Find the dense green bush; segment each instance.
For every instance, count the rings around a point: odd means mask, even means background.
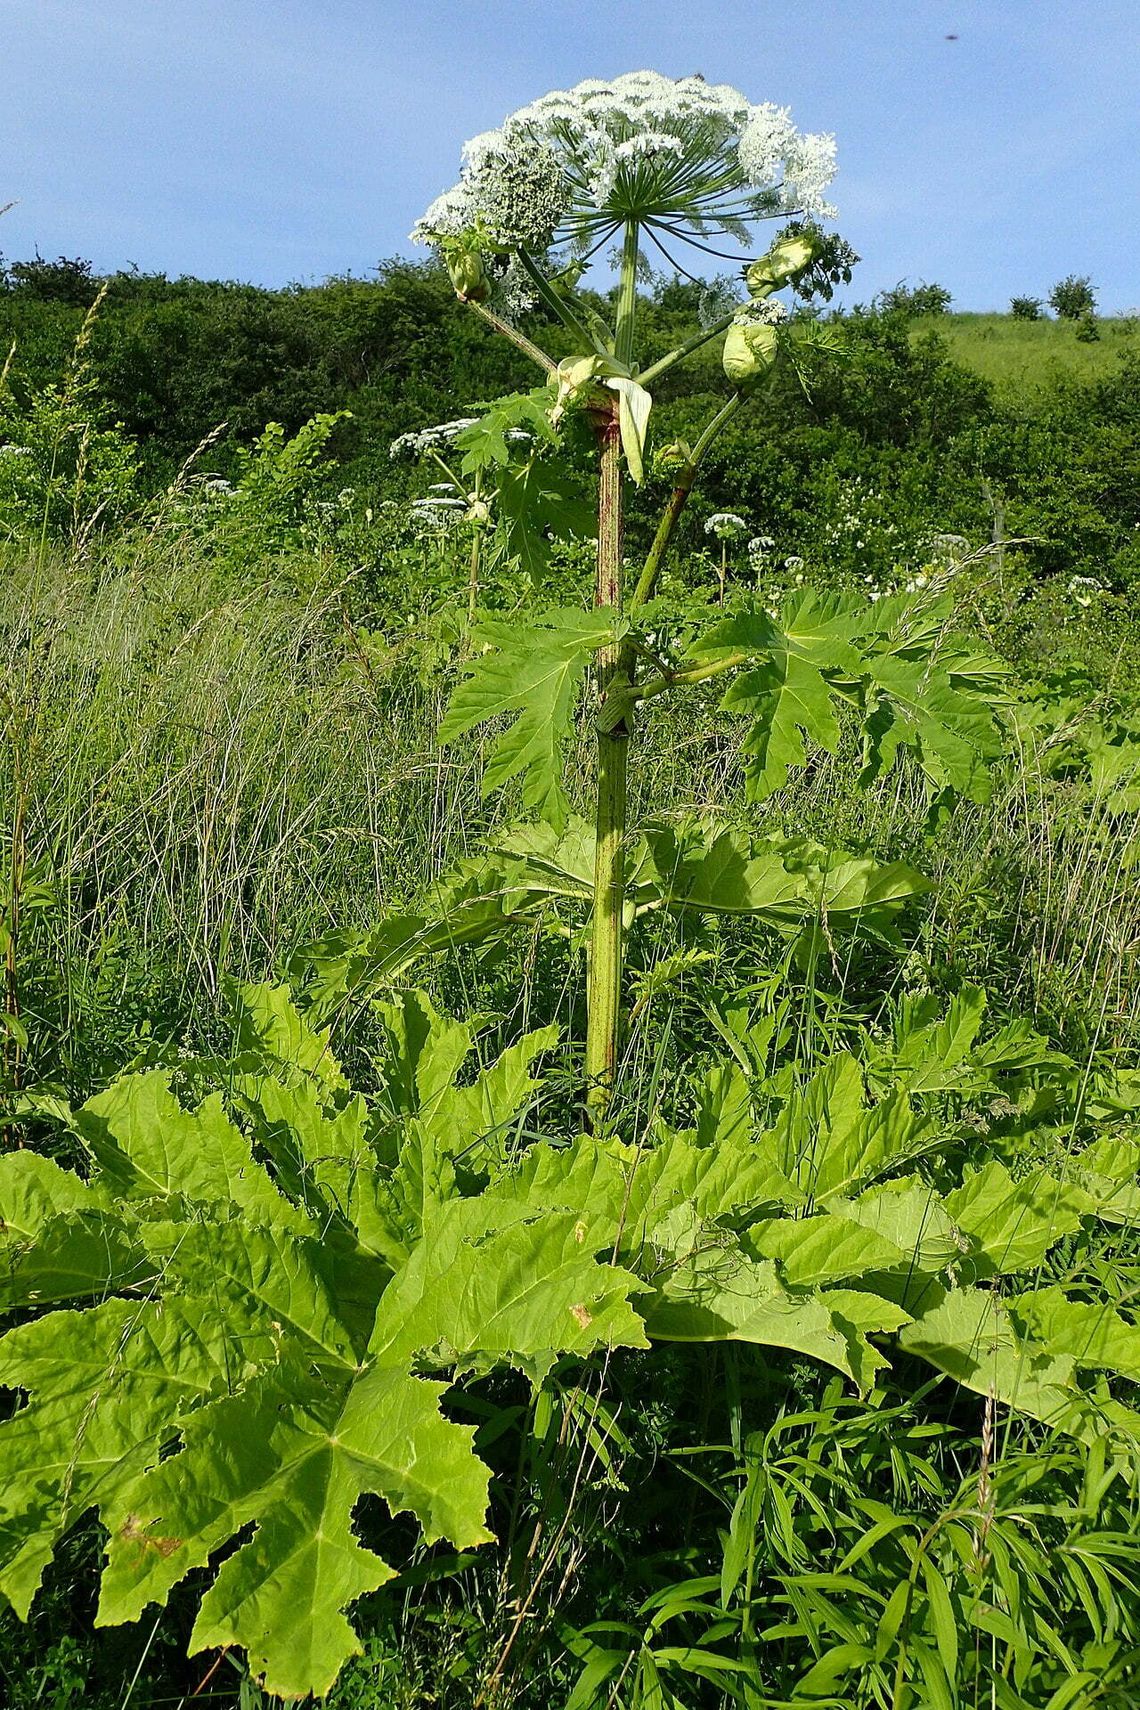
[[[138,487],[109,468],[106,483],[85,476],[95,511],[106,498],[108,518],[130,507],[133,492],[159,494],[204,440],[193,474],[235,481],[239,454],[273,421],[290,437],[318,414],[343,411],[328,444],[329,478],[310,495],[335,508],[342,536],[349,523],[338,495],[352,490],[352,530],[362,561],[378,563],[381,518],[417,490],[407,467],[388,460],[388,444],[397,434],[441,419],[445,396],[466,412],[479,400],[530,382],[524,358],[456,303],[443,271],[401,263],[383,264],[374,280],[344,278],[283,291],[125,273],[97,282],[84,262],[12,264],[0,286],[0,341],[16,341],[1,436],[17,446],[35,399],[45,399],[69,364],[88,301],[107,286],[85,353],[93,428],[122,435],[117,452],[106,438],[93,445],[93,455],[127,454],[138,470]],[[895,310],[850,313],[823,323],[842,337],[842,355],[813,365],[806,391],[791,371],[779,378],[767,401],[730,434],[707,471],[706,508],[683,523],[681,541],[694,553],[703,546],[702,516],[720,508],[743,512],[754,535],[774,538],[781,553],[801,556],[807,540],[821,548],[820,569],[840,568],[844,554],[829,551],[845,484],[884,494],[907,546],[949,530],[979,546],[994,533],[994,499],[1006,509],[1006,533],[1026,538],[1022,553],[1037,574],[1106,574],[1131,541],[1138,442],[1136,362],[1083,387],[1053,382],[1033,395],[1004,397],[950,358],[933,321],[917,327],[910,301]],[[724,383],[713,351],[666,376],[657,392],[656,443],[691,432]],[[660,282],[638,311],[648,360],[685,338],[699,319],[705,286],[676,280]],[[27,516],[43,495],[13,463],[7,488]],[[643,539],[653,508],[638,498],[630,517],[635,539]],[[56,469],[53,529],[66,511],[66,473]],[[531,329],[557,344],[557,330],[536,318]],[[886,573],[881,552],[868,573]],[[1065,491],[1076,466],[1076,492]]]
[[[952,293],[946,288],[937,284],[921,282],[913,287],[899,281],[895,286],[880,293],[875,300],[876,307],[887,313],[899,312],[911,317],[944,314],[952,301]]]
[[[1068,275],[1053,286],[1049,296],[1049,304],[1062,319],[1082,321],[1096,313],[1096,295],[1089,276]]]

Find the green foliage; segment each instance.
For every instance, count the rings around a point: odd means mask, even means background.
[[[895,315],[849,314],[824,330],[844,361],[812,364],[806,396],[788,369],[712,450],[676,539],[667,592],[628,629],[580,608],[589,568],[583,418],[549,437],[549,403],[425,269],[289,293],[116,278],[80,358],[97,394],[61,372],[80,321],[79,276],[47,265],[0,291],[0,316],[21,338],[5,406],[18,436],[44,388],[71,389],[71,423],[125,421],[138,454],[129,492],[92,518],[67,460],[44,540],[43,493],[15,512],[3,597],[0,907],[19,1030],[8,1029],[0,1177],[4,1502],[0,1572],[29,1629],[0,1614],[0,1691],[21,1706],[220,1694],[258,1705],[257,1677],[300,1693],[339,1674],[333,1704],[679,1704],[1131,1706],[1136,1697],[1137,1097],[1135,575],[1135,386],[1124,323],[1103,323],[1095,352],[1067,324],[941,315],[938,336]],[[624,856],[631,1012],[612,1118],[597,1140],[580,1137],[573,1057],[597,853],[585,806],[586,683],[615,642],[634,653],[633,709],[643,732]],[[456,543],[417,528],[387,439],[436,415],[445,386],[466,413],[505,390],[462,446],[514,543],[484,568],[485,632],[466,637]],[[721,504],[773,542],[710,620],[702,519]],[[695,438],[720,388],[714,349],[654,382],[653,434]],[[697,288],[676,284],[637,305],[649,361],[693,334]],[[307,1015],[276,985],[246,991],[231,1025],[216,1002],[228,970],[261,978],[295,956]],[[630,551],[647,543],[659,492],[631,494]],[[224,418],[234,425],[173,483],[174,465]],[[538,818],[504,829],[479,783]],[[441,703],[455,690],[447,750],[433,744]],[[965,370],[1003,375],[1025,371],[1004,396]],[[1016,672],[961,639],[980,628]],[[189,1636],[219,1656],[180,1664]],[[104,1543],[101,1622],[88,1632]],[[553,325],[526,326],[558,355]]]
[[[1096,306],[1096,297],[1090,278],[1086,276],[1068,275],[1053,286],[1048,298],[1049,304],[1062,319],[1080,321],[1095,314]]]
[[[81,258],[58,257],[55,261],[42,259],[37,252],[33,260],[13,263],[5,267],[0,260],[0,289],[21,293],[41,302],[57,302],[84,309],[89,308],[99,289],[99,282],[95,279],[91,263]]]
[[[1023,506],[1032,504],[1038,477],[1033,459],[993,467],[979,449],[980,432],[1008,442],[1026,417],[1053,416],[1059,385],[1078,382],[1064,409],[1070,428],[1056,468],[1071,467],[1078,452],[1091,477],[1081,514],[1053,506],[1050,517],[1008,523],[1035,572],[1072,574],[1125,549],[1135,511],[1119,481],[1135,449],[1108,444],[1098,427],[1106,410],[1098,385],[1125,402],[1136,386],[1119,362],[1131,346],[1132,321],[1101,321],[1099,344],[1076,343],[1073,323],[1047,319],[1031,326],[1008,317],[942,314],[907,322],[894,315],[847,313],[825,329],[842,335],[844,362],[813,365],[809,398],[789,372],[706,462],[703,478],[710,508],[741,510],[787,554],[806,555],[814,570],[889,579],[898,568],[921,568],[923,539],[951,527],[977,543],[990,537],[992,521],[983,478]],[[350,486],[359,496],[351,556],[376,563],[385,588],[402,584],[378,528],[381,504],[403,505],[407,478],[388,463],[386,446],[397,433],[438,420],[440,396],[453,396],[467,414],[482,400],[534,384],[526,359],[457,304],[444,270],[400,264],[383,265],[376,276],[270,293],[250,286],[122,273],[111,275],[87,351],[105,419],[121,426],[140,463],[142,498],[161,492],[203,439],[223,431],[199,466],[217,478],[235,478],[234,452],[277,420],[291,436],[317,413],[349,410],[336,435],[336,491]],[[83,320],[83,309],[56,295],[10,285],[0,291],[0,355],[17,342],[13,383],[21,410],[31,395],[58,381]],[[654,388],[657,442],[688,435],[722,385],[713,346],[661,378]],[[867,566],[825,536],[834,514],[836,477],[858,477],[885,496],[885,516],[897,530],[891,553],[867,542]],[[648,360],[683,342],[698,328],[700,287],[673,280],[638,303],[638,324]],[[562,353],[560,329],[538,315],[525,320],[525,330]],[[631,533],[639,541],[649,528],[649,507],[638,494],[630,508]],[[699,522],[679,535],[686,548],[699,545]],[[81,295],[86,308],[99,282]]]
[[[462,1549],[483,1541],[488,1473],[471,1454],[472,1432],[440,1414],[445,1387],[417,1371],[509,1360],[541,1372],[558,1352],[644,1339],[623,1298],[633,1279],[594,1258],[569,1217],[489,1229],[425,1188],[435,1075],[442,1096],[458,1064],[439,1070],[449,1031],[427,1010],[419,1073],[392,1113],[408,1122],[408,1147],[386,1185],[377,1176],[376,1136],[362,1101],[337,1101],[343,1079],[320,1037],[306,1033],[280,994],[253,990],[244,999],[247,1049],[238,1060],[237,1099],[255,1128],[244,1137],[213,1095],[191,1113],[179,1107],[162,1070],[129,1077],[77,1113],[77,1127],[95,1164],[89,1184],[27,1152],[4,1159],[3,1188],[11,1299],[39,1306],[69,1299],[85,1304],[23,1323],[0,1343],[0,1381],[30,1398],[3,1430],[9,1505],[2,1589],[17,1610],[26,1614],[56,1540],[85,1508],[98,1506],[110,1533],[99,1620],[133,1620],[251,1521],[258,1529],[224,1565],[203,1600],[191,1646],[242,1645],[273,1692],[324,1692],[357,1642],[340,1610],[393,1573],[352,1531],[351,1515],[364,1491],[414,1515],[428,1542],[443,1536]],[[486,1133],[510,1117],[532,1083],[508,1061],[486,1076],[475,1102]],[[252,1156],[254,1142],[281,1165],[269,1171]],[[101,1266],[91,1237],[101,1223]]]
[[[1003,668],[946,629],[953,605],[947,600],[898,598],[875,604],[802,591],[790,595],[777,621],[754,605],[722,620],[690,644],[673,670],[647,688],[628,690],[630,701],[729,670],[737,671],[721,702],[722,710],[744,714],[750,723],[743,744],[747,784],[753,799],[762,799],[785,785],[790,767],[805,764],[806,740],[834,753],[840,742],[839,711],[852,706],[860,717],[865,776],[869,780],[890,769],[901,749],[912,748],[934,790],[986,799],[989,767],[1002,748],[991,706]],[[502,622],[482,625],[474,640],[483,648],[456,691],[439,735],[446,743],[510,710],[517,719],[496,741],[483,775],[485,793],[523,773],[523,802],[559,831],[565,823],[566,800],[559,776],[561,752],[572,726],[576,699],[592,655],[621,638],[610,613],[552,613],[525,629]]]
[[[578,691],[590,663],[601,649],[614,643],[622,629],[613,612],[601,609],[588,613],[566,609],[546,614],[524,630],[505,620],[486,620],[473,635],[474,646],[483,650],[469,663],[467,677],[455,691],[438,737],[444,744],[503,714],[515,714],[514,722],[497,737],[482,778],[485,793],[500,788],[521,773],[523,802],[559,830],[566,820],[566,798],[561,776],[563,747],[572,730]]]
[[[905,862],[881,863],[826,847],[808,838],[769,834],[758,838],[705,817],[681,823],[649,823],[628,844],[625,860],[626,913],[630,926],[652,921],[663,909],[678,917],[749,916],[816,954],[824,938],[855,932],[895,940],[895,919],[906,902],[929,889],[923,877]],[[415,907],[386,914],[368,931],[342,931],[299,949],[293,965],[310,1001],[320,1013],[332,1013],[347,996],[361,996],[397,983],[421,961],[469,944],[492,947],[525,927],[542,930],[562,942],[572,926],[575,938],[590,916],[594,898],[595,835],[589,823],[575,814],[560,831],[545,824],[516,826],[499,834],[497,852],[466,861],[425,888]]]
[[[504,1151],[503,1139],[538,1088],[532,1061],[555,1042],[550,1029],[530,1036],[465,1085],[458,1078],[474,1036],[413,992],[382,1009],[389,1046],[378,1100],[352,1095],[324,1035],[308,1030],[281,990],[250,988],[242,996],[227,1108],[216,1092],[188,1110],[163,1069],[128,1075],[76,1113],[75,1128],[91,1163],[87,1180],[29,1151],[9,1153],[0,1172],[9,1302],[34,1312],[0,1341],[0,1381],[28,1397],[0,1432],[7,1521],[0,1585],[17,1611],[26,1615],[58,1539],[87,1508],[97,1508],[109,1533],[98,1620],[133,1621],[250,1524],[255,1526],[204,1591],[190,1649],[241,1645],[272,1692],[324,1692],[359,1643],[343,1609],[394,1573],[353,1519],[365,1492],[414,1517],[423,1536],[465,1549],[486,1541],[487,1470],[472,1452],[472,1432],[440,1411],[451,1380],[509,1364],[540,1384],[559,1358],[659,1341],[740,1341],[820,1360],[866,1390],[886,1360],[873,1338],[899,1332],[899,1344],[968,1388],[1088,1441],[1136,1423],[1127,1406],[1083,1387],[1078,1372],[1136,1375],[1139,1332],[1122,1312],[1098,1319],[1059,1285],[1023,1287],[1007,1304],[969,1278],[1037,1274],[1055,1246],[1102,1213],[1101,1154],[1072,1160],[1083,1187],[1041,1170],[1015,1181],[995,1162],[942,1193],[915,1167],[945,1136],[901,1091],[869,1103],[856,1062],[841,1055],[781,1095],[776,1121],[738,1120],[730,1081],[713,1091],[716,1144],[665,1130],[648,1151],[615,1140]],[[188,1063],[188,1085],[217,1076],[217,1065]],[[951,1017],[941,1035],[953,1068],[958,1030]]]
[[[1040,319],[1043,305],[1041,299],[1030,296],[1016,296],[1010,299],[1010,313],[1014,320],[1035,322]]]
[[[311,498],[315,467],[340,423],[351,416],[348,411],[318,413],[289,436],[281,423],[271,422],[250,447],[239,449],[237,456],[237,479],[226,508],[245,537],[247,550],[270,550],[299,525],[305,502]]]
[[[139,453],[118,424],[112,424],[85,355],[90,324],[84,323],[64,379],[32,391],[24,402],[16,402],[7,371],[0,379],[0,541],[35,541],[54,536],[72,536],[82,543],[95,531],[122,522],[139,500]]]
[[[456,447],[463,453],[461,468],[466,475],[510,465],[512,456],[510,436],[526,432],[554,444],[557,436],[550,418],[551,396],[544,387],[530,392],[508,395],[498,399],[480,418],[456,435]]]
[[[847,702],[860,714],[865,776],[870,780],[891,767],[901,749],[912,748],[933,788],[986,799],[989,765],[1000,753],[1001,741],[990,707],[1002,669],[997,661],[977,655],[963,638],[946,632],[953,606],[946,600],[894,598],[873,605],[804,591],[790,594],[777,621],[754,607],[722,621],[690,647],[682,664],[698,669],[738,660],[742,668],[722,700],[723,710],[743,713],[751,722],[744,743],[747,782],[756,800],[784,786],[789,768],[806,762],[805,738],[833,753],[840,742],[839,708]]]
[[[875,303],[884,313],[899,313],[909,318],[930,315],[939,315],[946,312],[952,300],[952,293],[941,285],[921,283],[913,287],[901,282],[892,288],[880,293]]]
[[[998,1447],[989,1410],[985,1446],[973,1465],[961,1466],[962,1435],[952,1424],[929,1425],[915,1402],[884,1385],[855,1405],[833,1383],[818,1402],[784,1410],[769,1427],[747,1433],[734,1450],[707,1449],[694,1482],[713,1493],[721,1521],[717,1557],[699,1574],[679,1551],[676,1582],[650,1595],[632,1622],[606,1616],[564,1636],[569,1650],[581,1664],[576,1702],[590,1705],[593,1683],[611,1683],[614,1704],[651,1705],[645,1665],[669,1639],[664,1679],[715,1678],[729,1703],[772,1710],[790,1703],[907,1707],[992,1701],[1015,1710],[1046,1703],[1125,1706],[1134,1689],[1137,1665],[1137,1554],[1132,1534],[1129,1462],[1103,1443],[1087,1456],[1054,1439]]]

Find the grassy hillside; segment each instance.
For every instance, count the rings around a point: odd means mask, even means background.
[[[1122,353],[1140,353],[1140,319],[1134,316],[1096,321],[1099,338],[1088,342],[1078,337],[1078,323],[1050,319],[1028,322],[1001,314],[958,313],[924,318],[914,323],[917,331],[936,331],[946,340],[952,358],[1007,391],[1025,392],[1046,387],[1065,377],[1088,383],[1111,372]]]

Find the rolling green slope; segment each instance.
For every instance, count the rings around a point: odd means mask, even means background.
[[[1048,318],[1033,322],[1018,320],[1007,314],[960,313],[926,317],[913,323],[916,331],[935,330],[946,340],[952,358],[1006,390],[1023,391],[1044,387],[1065,376],[1087,382],[1113,371],[1121,354],[1130,351],[1140,354],[1140,316],[1097,320],[1098,339],[1086,342],[1078,337],[1078,324]]]

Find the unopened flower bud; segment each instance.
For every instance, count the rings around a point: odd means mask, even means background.
[[[722,360],[724,372],[729,380],[740,390],[749,390],[772,368],[777,354],[778,334],[774,324],[763,322],[736,322],[729,328],[724,345]]]
[[[446,261],[449,274],[458,299],[462,302],[484,303],[490,295],[490,286],[487,280],[482,257],[477,249],[460,249],[446,257]]]
[[[691,460],[692,450],[686,441],[675,440],[658,448],[654,455],[654,465],[663,471],[681,468]]]
[[[817,254],[817,243],[810,234],[802,233],[783,238],[774,243],[767,253],[748,267],[745,273],[745,282],[750,295],[754,298],[765,297],[801,275],[811,264]]]

